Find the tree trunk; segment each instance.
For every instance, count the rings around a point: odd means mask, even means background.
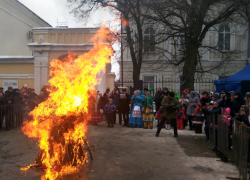
[[[181,91],[182,93],[184,89],[189,88],[192,92],[194,89],[194,81],[196,69],[197,64],[198,50],[198,46],[195,46],[190,43],[185,46],[189,49],[187,49],[188,55],[187,53],[186,59],[184,63],[183,72],[183,83],[181,87]]]
[[[137,68],[137,66],[133,66],[133,79],[134,87],[135,89],[139,89],[140,88],[138,82],[139,82],[140,74],[140,70],[141,69]]]

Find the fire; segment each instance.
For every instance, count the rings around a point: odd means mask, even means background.
[[[69,54],[68,57],[63,60],[54,59],[50,65],[50,76],[53,77],[49,80],[50,90],[50,94],[48,99],[40,104],[30,114],[33,118],[33,120],[24,122],[22,129],[25,135],[31,138],[38,138],[38,142],[40,149],[40,151],[35,164],[45,170],[45,175],[40,178],[42,179],[55,179],[60,175],[75,172],[77,172],[80,166],[86,164],[86,153],[84,149],[87,127],[87,122],[90,118],[89,105],[91,104],[90,99],[91,96],[95,95],[95,86],[102,80],[96,78],[97,74],[105,71],[106,63],[110,63],[110,57],[113,56],[113,50],[110,43],[114,40],[114,37],[109,29],[105,27],[101,27],[95,35],[90,41],[94,43],[94,48],[88,52],[76,58],[73,54]],[[20,169],[23,170],[28,170],[31,166]]]

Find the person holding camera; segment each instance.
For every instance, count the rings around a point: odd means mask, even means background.
[[[176,119],[177,115],[176,114],[176,110],[180,108],[180,104],[178,100],[175,98],[173,97],[175,96],[174,92],[170,92],[167,97],[164,97],[161,103],[161,104],[163,108],[162,114],[162,118],[159,125],[157,130],[156,135],[158,137],[162,128],[163,125],[167,120],[170,121],[174,129],[174,137],[178,137],[177,128]]]

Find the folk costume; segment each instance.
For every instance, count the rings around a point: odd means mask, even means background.
[[[128,126],[133,127],[139,127],[139,128],[143,127],[142,114],[142,101],[144,97],[144,95],[141,95],[141,91],[139,90],[138,89],[139,95],[133,95],[131,99],[132,103],[133,101],[133,106],[130,117],[129,121]]]
[[[152,96],[150,95],[146,96],[145,96],[142,101],[143,105],[143,119],[144,129],[148,129],[148,127],[151,129],[153,129],[153,122],[155,119],[153,109],[153,100],[154,100]]]
[[[97,123],[102,122],[101,113],[100,114],[100,109],[98,109],[98,102],[100,98],[101,97],[97,96],[95,102],[96,103],[92,106],[93,110],[92,108],[91,120],[91,124],[92,123],[97,125]]]

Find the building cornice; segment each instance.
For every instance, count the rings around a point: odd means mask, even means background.
[[[63,44],[45,43],[40,44],[38,43],[29,43],[28,45],[31,51],[38,51],[42,53],[42,51],[88,51],[92,49],[93,49],[93,43],[77,44]]]
[[[0,74],[0,78],[3,79],[34,79],[34,74]]]
[[[0,64],[4,64],[9,63],[16,64],[23,63],[21,64],[25,63],[32,64],[34,63],[34,57],[32,56],[0,56]]]

